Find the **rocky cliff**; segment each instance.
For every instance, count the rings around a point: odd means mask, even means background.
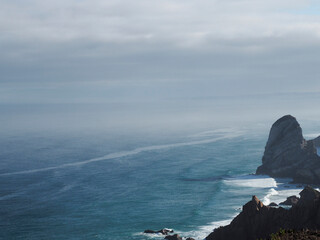
[[[317,154],[317,148],[319,144],[319,137],[313,140],[306,141],[303,137],[301,127],[295,118],[290,115],[286,115],[278,120],[273,124],[269,134],[269,137],[267,142],[262,160],[262,164],[256,171],[257,174],[265,174],[274,177],[287,177],[292,178],[295,182],[308,183],[320,183],[320,158]]]
[[[244,205],[242,211],[229,225],[215,229],[205,240],[246,240],[267,239],[273,233],[275,233],[282,229],[300,230],[301,229],[319,229],[320,225],[320,193],[309,186],[299,193],[301,197],[297,204],[290,209],[285,209],[281,207],[277,208],[262,205],[262,202],[255,196],[253,196],[251,201]]]

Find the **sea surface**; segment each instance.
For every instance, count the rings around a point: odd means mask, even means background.
[[[265,176],[256,176],[252,175],[260,164],[269,130],[257,131],[231,128],[219,129],[212,128],[205,131],[182,134],[175,136],[165,136],[142,135],[95,133],[51,134],[47,133],[3,134],[0,139],[0,239],[104,239],[117,240],[132,239],[136,240],[163,239],[160,235],[142,234],[145,229],[158,230],[164,228],[170,228],[184,237],[193,237],[197,239],[203,239],[216,227],[227,224],[241,211],[242,205],[249,201],[253,195],[257,195],[266,205],[273,201],[278,203],[290,195],[297,194],[303,187],[289,184],[290,179],[275,179]]]

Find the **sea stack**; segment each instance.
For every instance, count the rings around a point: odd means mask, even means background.
[[[265,174],[274,177],[292,178],[295,182],[304,183],[313,183],[320,184],[320,158],[317,154],[317,147],[319,147],[319,137],[308,141],[303,138],[301,126],[294,117],[290,115],[286,115],[276,121],[271,128],[262,161],[262,165],[257,169],[256,173],[261,175]]]

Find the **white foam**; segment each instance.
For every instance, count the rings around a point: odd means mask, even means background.
[[[224,128],[220,129],[217,129],[213,130],[205,131],[187,136],[190,138],[208,137],[210,137],[223,134],[229,134],[233,133],[241,134],[239,133],[243,134],[245,132],[232,128]]]
[[[214,229],[219,227],[228,225],[232,221],[233,217],[231,219],[220,221],[216,221],[203,226],[198,227],[198,229],[190,231],[185,232],[177,230],[174,230],[174,233],[178,234],[183,237],[191,237],[197,240],[204,240]],[[163,239],[164,237],[163,235],[159,233],[153,234],[148,234],[140,232],[141,233],[136,233],[133,235],[138,236],[142,236],[147,237],[151,239]]]
[[[266,176],[262,176],[250,175],[248,176],[243,176],[236,178],[232,178],[224,180],[224,183],[228,185],[238,186],[243,187],[262,188],[272,188],[277,187],[277,183],[274,178],[273,178]]]
[[[149,234],[147,233],[140,233],[142,232],[133,234],[135,236],[142,236],[146,237],[150,239],[159,239],[163,240],[164,239],[164,235],[160,233]]]
[[[163,240],[164,239],[164,235],[160,233],[150,233],[152,234],[148,233],[139,232],[132,235],[137,236],[143,236],[147,237],[151,239],[159,239]],[[165,230],[174,231],[173,229],[168,228],[164,228]]]
[[[69,184],[64,186],[59,190],[58,194],[59,193],[63,193],[68,191],[72,189],[77,185],[75,184]]]
[[[56,166],[44,168],[28,170],[0,174],[0,176],[6,176],[22,174],[27,174],[47,171],[65,168],[79,166],[90,163],[108,160],[124,157],[141,153],[141,152],[150,151],[160,150],[179,147],[212,143],[220,140],[234,138],[242,135],[238,132],[232,132],[219,137],[202,140],[186,142],[170,144],[158,145],[143,147],[137,148],[133,150],[113,153],[100,157],[78,162],[64,164]]]
[[[225,226],[231,223],[231,222],[236,215],[230,219],[220,221],[216,221],[211,223],[207,225],[201,226],[196,230],[185,232],[183,232],[175,231],[182,236],[187,237],[191,237],[197,240],[202,240],[206,238],[213,230],[221,226]]]
[[[273,188],[271,188],[268,192],[268,194],[264,197],[262,201],[264,205],[269,205],[271,203],[271,199],[269,199],[273,197],[272,196],[280,195],[278,194],[280,193]]]
[[[299,194],[302,190],[302,186],[298,187],[294,184],[290,184],[291,179],[275,179],[268,176],[260,176],[251,175],[247,176],[244,176],[236,178],[232,178],[224,180],[224,183],[232,186],[258,188],[267,188],[267,193],[262,199],[263,204],[268,205],[272,202],[278,203],[285,201],[287,197],[295,195],[299,197]]]
[[[302,190],[302,188],[296,188],[290,189],[291,188],[287,189],[282,189],[277,191],[278,193],[278,194],[270,196],[269,198],[270,202],[274,202],[278,204],[281,202],[285,201],[287,198],[287,197],[295,195],[295,196],[299,196],[299,194]]]

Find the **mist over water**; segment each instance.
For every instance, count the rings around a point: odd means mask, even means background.
[[[117,134],[140,134],[167,135],[197,132],[226,127],[249,127],[253,126],[268,129],[276,119],[286,114],[294,115],[302,125],[306,125],[303,129],[319,118],[319,114],[315,108],[320,98],[320,93],[290,93],[285,94],[245,95],[219,97],[189,98],[184,97],[156,99],[145,96],[143,100],[125,99],[118,101],[109,101],[94,103],[25,103],[0,104],[1,115],[0,120],[2,134],[37,132],[67,133],[76,132],[101,132]]]

